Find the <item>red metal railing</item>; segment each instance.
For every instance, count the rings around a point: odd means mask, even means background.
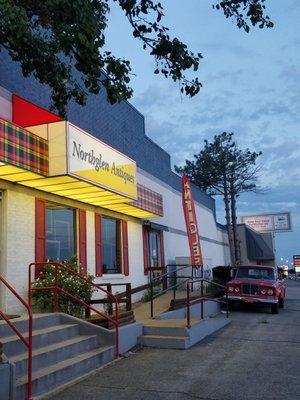
[[[54,308],[54,312],[59,312],[59,295],[62,294],[68,297],[74,301],[82,305],[86,308],[94,312],[98,315],[106,319],[110,322],[115,326],[116,359],[119,357],[119,302],[117,297],[108,291],[104,289],[99,285],[95,284],[83,276],[73,270],[62,264],[57,262],[36,262],[29,265],[28,276],[28,289],[29,287],[28,300],[29,305],[31,308],[32,300],[32,292],[41,290],[42,291],[49,290],[53,291],[54,297],[53,302]],[[105,293],[109,297],[111,298],[113,303],[115,303],[115,318],[113,318],[89,305],[89,304],[77,297],[61,288],[59,285],[59,270],[64,270],[74,276],[90,285],[92,287]],[[54,266],[54,285],[50,286],[34,287],[32,285],[32,269],[36,267],[42,267],[47,265]]]
[[[190,322],[191,318],[190,317],[190,307],[192,304],[200,301],[201,303],[201,319],[205,318],[204,317],[204,302],[207,301],[213,301],[226,304],[226,318],[228,318],[228,296],[227,289],[226,287],[215,282],[211,280],[206,279],[202,277],[203,278],[199,278],[191,280],[187,282],[187,289],[186,306],[187,310],[186,314],[187,320],[187,326],[189,329],[191,325]],[[203,284],[205,282],[210,283],[210,284],[223,290],[224,290],[226,300],[222,300],[210,297],[204,295],[204,291]],[[191,287],[195,282],[200,282],[201,286],[201,291],[200,295],[192,300],[190,298]]]
[[[14,325],[4,313],[0,309],[0,315],[7,323],[28,349],[28,371],[27,394],[27,399],[32,400],[32,313],[30,305],[22,299],[20,295],[16,291],[16,290],[5,281],[3,277],[0,276],[0,282],[4,284],[10,291],[22,304],[27,310],[28,314],[28,338],[24,337],[22,334]]]

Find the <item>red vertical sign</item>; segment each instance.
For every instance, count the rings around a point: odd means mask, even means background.
[[[182,202],[187,231],[190,250],[191,258],[191,264],[199,266],[203,265],[203,261],[198,229],[196,216],[195,207],[192,195],[192,191],[190,183],[186,175],[182,175]]]

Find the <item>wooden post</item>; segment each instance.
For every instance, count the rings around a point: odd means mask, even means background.
[[[108,314],[111,315],[113,314],[113,307],[111,298],[108,294],[107,296],[107,304],[109,305],[108,308]],[[112,287],[110,283],[108,283],[107,286],[107,291],[110,293],[112,293]]]
[[[131,283],[127,283],[126,286],[126,311],[131,311],[132,309],[132,305],[131,288]]]

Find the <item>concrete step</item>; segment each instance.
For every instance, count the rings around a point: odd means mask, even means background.
[[[33,393],[34,396],[39,396],[62,386],[106,364],[114,359],[115,351],[115,346],[104,346],[72,357],[39,370],[33,373],[33,379],[32,383]],[[26,396],[27,375],[24,375],[17,380],[16,400],[24,400]]]
[[[33,350],[33,364],[32,362],[33,372],[46,367],[49,365],[57,363],[71,357],[75,354],[80,354],[96,348],[100,339],[95,335],[81,335],[63,341],[42,347]],[[10,357],[10,359],[15,365],[17,378],[27,373],[28,353],[26,352]]]
[[[46,328],[35,330],[33,332],[33,348],[38,349],[36,348],[42,347],[65,340],[66,338],[70,338],[78,335],[78,326],[75,324],[61,324],[59,325],[51,326]],[[0,339],[2,341],[4,354],[9,358],[18,354],[23,353],[26,348],[22,341],[21,341],[17,335],[12,335]],[[28,332],[25,332],[23,336],[28,337]]]
[[[33,319],[33,330],[42,329],[51,326],[57,325],[61,322],[60,319],[61,318],[60,314],[34,314]],[[24,332],[28,331],[28,316],[23,316],[19,318],[15,318],[10,320],[13,324],[20,332]],[[0,337],[11,336],[13,332],[12,330],[5,321],[0,321]]]
[[[189,345],[189,337],[187,336],[176,336],[156,335],[145,335],[141,336],[141,344],[146,347],[165,348],[182,349],[186,349]]]
[[[148,325],[144,325],[143,330],[144,335],[152,335],[169,336],[173,336],[177,337],[182,336],[188,336],[188,333],[187,328],[183,327],[169,326],[160,326]]]

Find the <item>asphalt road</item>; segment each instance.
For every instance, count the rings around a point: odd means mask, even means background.
[[[188,350],[178,350],[144,349],[130,356],[112,364],[85,380],[53,396],[53,400],[158,400],[188,400],[192,399],[211,400],[293,400],[300,399],[300,282],[289,281],[285,308],[277,315],[272,315],[268,309],[250,308],[233,311],[230,315],[232,322],[227,327]]]

